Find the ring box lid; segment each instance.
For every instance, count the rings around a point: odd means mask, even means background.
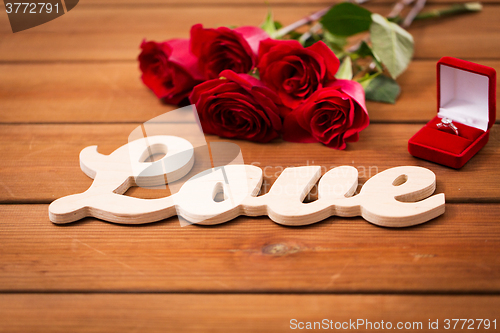
[[[444,118],[486,131],[495,123],[496,117],[496,73],[493,68],[459,59],[450,57],[444,57],[437,62],[438,100],[438,116]]]

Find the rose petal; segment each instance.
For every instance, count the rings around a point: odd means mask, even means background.
[[[269,38],[269,35],[262,29],[258,27],[252,26],[242,26],[233,30],[243,35],[242,36],[248,43],[253,52],[256,56],[258,55],[259,47],[261,41]]]
[[[173,39],[164,43],[171,48],[172,51],[169,58],[170,61],[179,65],[186,69],[192,77],[196,80],[203,80],[203,75],[199,70],[197,64],[198,59],[191,53],[190,48],[190,43],[188,39]]]
[[[318,141],[311,135],[311,133],[304,129],[298,122],[296,117],[296,113],[292,112],[285,117],[283,124],[283,138],[285,141],[303,143],[313,143]]]
[[[206,79],[218,78],[220,72],[226,69],[232,70],[238,73],[247,73],[256,65],[258,46],[261,40],[269,37],[262,29],[255,27],[241,27],[233,30],[226,27],[220,27],[216,29],[204,28],[201,24],[192,25],[190,43],[192,52],[198,59],[198,67],[203,73]]]
[[[339,88],[346,86],[349,92],[359,98],[359,91],[348,89],[353,87],[357,90],[358,86],[343,82],[329,83],[328,87],[323,88],[316,91],[307,99],[289,114],[285,118],[283,126],[283,138],[288,141],[299,142],[321,142],[329,147],[337,149],[344,149],[347,147],[346,142],[358,141],[359,137],[358,133],[368,125],[369,119],[366,111],[354,98]]]
[[[309,50],[313,51],[321,56],[326,66],[326,70],[327,80],[333,80],[336,73],[340,65],[340,61],[330,48],[322,41],[318,41],[309,47]]]
[[[174,62],[172,59],[174,53],[178,53],[186,55],[188,51],[186,42],[173,40],[161,43],[143,41],[141,45],[142,50],[138,58],[140,67],[142,74],[141,78],[144,84],[154,92],[157,97],[162,99],[164,102],[178,105],[183,104],[194,86],[200,82],[195,77],[198,75],[189,58],[187,63],[182,62],[181,59],[174,57]]]
[[[200,122],[205,132],[225,137],[250,140],[260,142],[267,142],[279,136],[281,128],[281,120],[279,116],[281,102],[274,92],[267,88],[258,80],[246,74],[239,74],[226,70],[220,73],[225,79],[214,79],[205,82],[194,88],[189,100],[196,105],[199,115]]]
[[[306,49],[297,41],[293,40],[275,41],[277,40],[266,39],[260,43],[259,56],[257,66],[259,70],[261,80],[269,87],[277,93],[283,101],[286,106],[294,109],[315,91],[321,89],[327,80],[334,79],[334,75],[339,66],[339,61],[332,51],[322,42],[316,43]]]
[[[363,109],[366,114],[368,114],[367,109],[365,103],[365,97],[364,90],[360,83],[350,80],[336,79],[338,80],[331,81],[324,86],[329,87],[341,90],[353,99]]]

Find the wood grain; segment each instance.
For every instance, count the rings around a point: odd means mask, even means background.
[[[191,25],[201,23],[209,27],[239,25],[259,25],[267,14],[268,6],[241,6],[236,10],[233,6],[208,7],[188,6],[136,6],[132,7],[112,6],[86,6],[84,2],[64,16],[35,28],[12,34],[5,15],[0,23],[1,54],[0,61],[16,62],[21,61],[91,61],[132,60],[137,58],[141,41],[145,38],[152,40],[164,40],[172,38],[188,38]],[[468,59],[497,59],[500,48],[500,7],[486,4],[484,10],[479,13],[417,23],[410,30],[415,40],[415,59],[430,58],[436,60],[445,55]],[[323,7],[319,5],[301,7],[285,6],[276,11],[276,19],[285,24],[291,23]],[[389,14],[391,5],[369,5],[369,9],[382,14]],[[430,5],[428,9],[437,8]]]
[[[172,292],[279,292],[406,293],[411,292],[496,293],[500,292],[500,222],[500,204],[447,204],[445,214],[435,220],[419,226],[401,229],[391,229],[374,226],[358,218],[330,218],[320,223],[304,227],[285,227],[275,224],[267,218],[239,218],[230,223],[217,226],[181,226],[175,217],[162,222],[140,226],[127,226],[108,223],[88,218],[79,223],[62,226],[54,225],[48,220],[48,205],[0,205],[1,222],[0,289],[4,292],[54,291]]]
[[[28,123],[53,122],[61,123],[78,122],[143,122],[171,110],[176,107],[161,103],[152,92],[142,84],[137,62],[129,62],[127,63],[100,63],[42,64],[6,64],[0,65],[0,122],[24,122]],[[178,121],[185,121],[191,119],[179,117]]]
[[[5,123],[112,123],[144,122],[154,117],[174,109],[174,106],[161,103],[141,82],[138,64],[134,61],[121,63],[58,63],[54,64],[40,63],[0,64],[0,122]],[[401,86],[402,94],[395,105],[382,103],[368,102],[368,108],[371,122],[426,122],[433,118],[437,112],[436,99],[436,61],[417,60],[412,62],[409,68],[398,80]],[[481,64],[500,69],[500,61],[480,61]],[[171,121],[183,122],[192,120],[188,115],[180,115]],[[500,100],[500,89],[497,89],[497,100]]]
[[[376,173],[395,166],[410,165],[422,166],[434,172],[437,177],[437,186],[436,193],[445,193],[447,202],[500,202],[500,195],[497,185],[499,178],[497,166],[500,160],[500,132],[495,126],[491,133],[490,141],[485,148],[459,171],[412,157],[407,151],[407,141],[423,125],[385,124],[371,124],[362,134],[359,142],[350,144],[344,152],[327,148],[320,144],[300,144],[277,141],[266,144],[259,144],[243,141],[232,141],[240,145],[245,163],[258,166],[264,170],[264,181],[263,190],[266,192],[284,168],[290,166],[321,165],[323,173],[335,166],[348,165],[356,167],[359,173],[359,180],[361,184]],[[91,185],[91,180],[80,169],[78,157],[81,150],[87,146],[98,145],[98,151],[104,154],[109,154],[116,149],[126,143],[130,134],[139,124],[118,124],[114,125],[0,125],[0,202],[9,203],[27,203],[31,202],[48,203],[60,197],[85,191]],[[169,195],[168,190],[151,190],[133,187],[127,194],[145,197],[164,197]],[[181,136],[189,140],[192,133],[186,133],[186,129],[191,128],[186,124],[172,124],[164,134]],[[208,141],[227,141],[214,136],[207,136]]]
[[[270,332],[290,332],[290,320],[320,322],[324,319],[342,323],[361,319],[372,322],[390,321],[395,327],[398,322],[411,324],[421,322],[423,331],[428,331],[429,320],[438,322],[442,332],[446,318],[496,318],[500,300],[499,296],[408,296],[384,295],[171,295],[51,294],[28,294],[24,295],[0,295],[0,331],[7,332],[112,332]],[[371,331],[365,325],[358,326],[357,332]]]

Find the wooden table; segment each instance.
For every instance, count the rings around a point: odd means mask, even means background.
[[[181,227],[175,218],[143,226],[127,226],[107,223],[91,218],[65,226],[53,225],[48,218],[48,204],[57,198],[86,190],[92,181],[80,171],[78,157],[81,148],[96,144],[105,155],[127,142],[129,133],[143,122],[174,108],[162,104],[140,83],[137,59],[142,38],[158,40],[188,36],[190,25],[201,22],[206,26],[260,24],[268,10],[263,1],[197,0],[150,1],[84,0],[71,12],[51,22],[13,35],[5,13],[0,16],[0,332],[241,332],[290,332],[290,319],[308,323],[325,319],[341,323],[359,320],[374,322],[422,322],[424,332],[437,319],[442,331],[445,319],[495,319],[500,326],[500,192],[499,188],[500,130],[494,125],[488,145],[462,169],[458,171],[414,158],[407,152],[407,140],[436,113],[436,61],[443,56],[455,56],[500,69],[500,1],[485,0],[483,12],[415,24],[410,30],[416,40],[415,60],[399,80],[403,91],[396,105],[368,103],[371,124],[361,135],[361,139],[344,151],[331,150],[320,145],[277,142],[264,145],[238,141],[246,161],[268,167],[265,180],[271,185],[281,167],[314,164],[325,166],[353,165],[360,170],[361,183],[374,173],[399,165],[419,165],[430,169],[437,174],[437,193],[446,193],[446,214],[428,223],[398,230],[374,226],[359,218],[331,218],[308,227],[282,227],[266,217],[252,218],[241,217],[223,225]],[[270,0],[277,19],[287,24],[329,4],[325,1]],[[166,196],[162,191],[132,189],[126,194],[145,198]],[[374,1],[368,8],[386,15],[392,6],[388,1]],[[441,0],[430,4],[428,8],[442,7],[452,0]],[[178,128],[181,132],[186,120],[178,119]],[[211,142],[221,140],[210,135]]]

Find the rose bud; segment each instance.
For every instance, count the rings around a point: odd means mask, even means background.
[[[306,100],[294,110],[285,116],[283,127],[283,136],[284,140],[294,142],[320,142],[331,148],[340,149],[346,149],[346,142],[354,142],[359,140],[359,132],[368,126],[369,119],[365,104],[364,91],[361,85],[355,81],[347,80],[337,80],[330,83],[325,87],[315,92]]]
[[[202,81],[202,75],[198,70],[196,57],[193,56],[189,50],[189,41],[186,39],[174,39],[161,43],[150,41],[149,42],[143,41],[141,45],[142,51],[138,58],[142,74],[141,78],[144,84],[154,92],[157,97],[163,99],[164,102],[177,105],[184,101],[189,95],[193,87]]]
[[[273,90],[277,92],[285,105],[291,108],[297,107],[303,100],[307,98],[315,91],[322,88],[325,83],[333,79],[339,67],[339,60],[331,50],[324,43],[320,41],[306,48],[305,48],[297,41],[291,40],[281,41],[268,39],[261,42],[259,50],[258,68],[261,80],[269,87]]]
[[[220,27],[216,29],[203,28],[201,24],[197,24],[191,27],[191,50],[194,55],[198,57],[198,63],[200,71],[204,74],[205,79],[211,79],[218,78],[221,71],[228,69],[232,70],[237,73],[248,73],[256,64],[258,50],[260,41],[269,38],[269,35],[263,30],[257,27],[249,26],[240,27],[235,29],[230,29],[226,27]]]
[[[230,70],[226,70],[221,73],[221,78],[207,81],[196,86],[190,96],[190,102],[196,105],[201,125],[205,133],[218,135],[222,137],[247,140],[259,142],[267,142],[279,136],[282,124],[279,115],[284,107],[276,94],[252,76],[245,74],[238,74]]]

